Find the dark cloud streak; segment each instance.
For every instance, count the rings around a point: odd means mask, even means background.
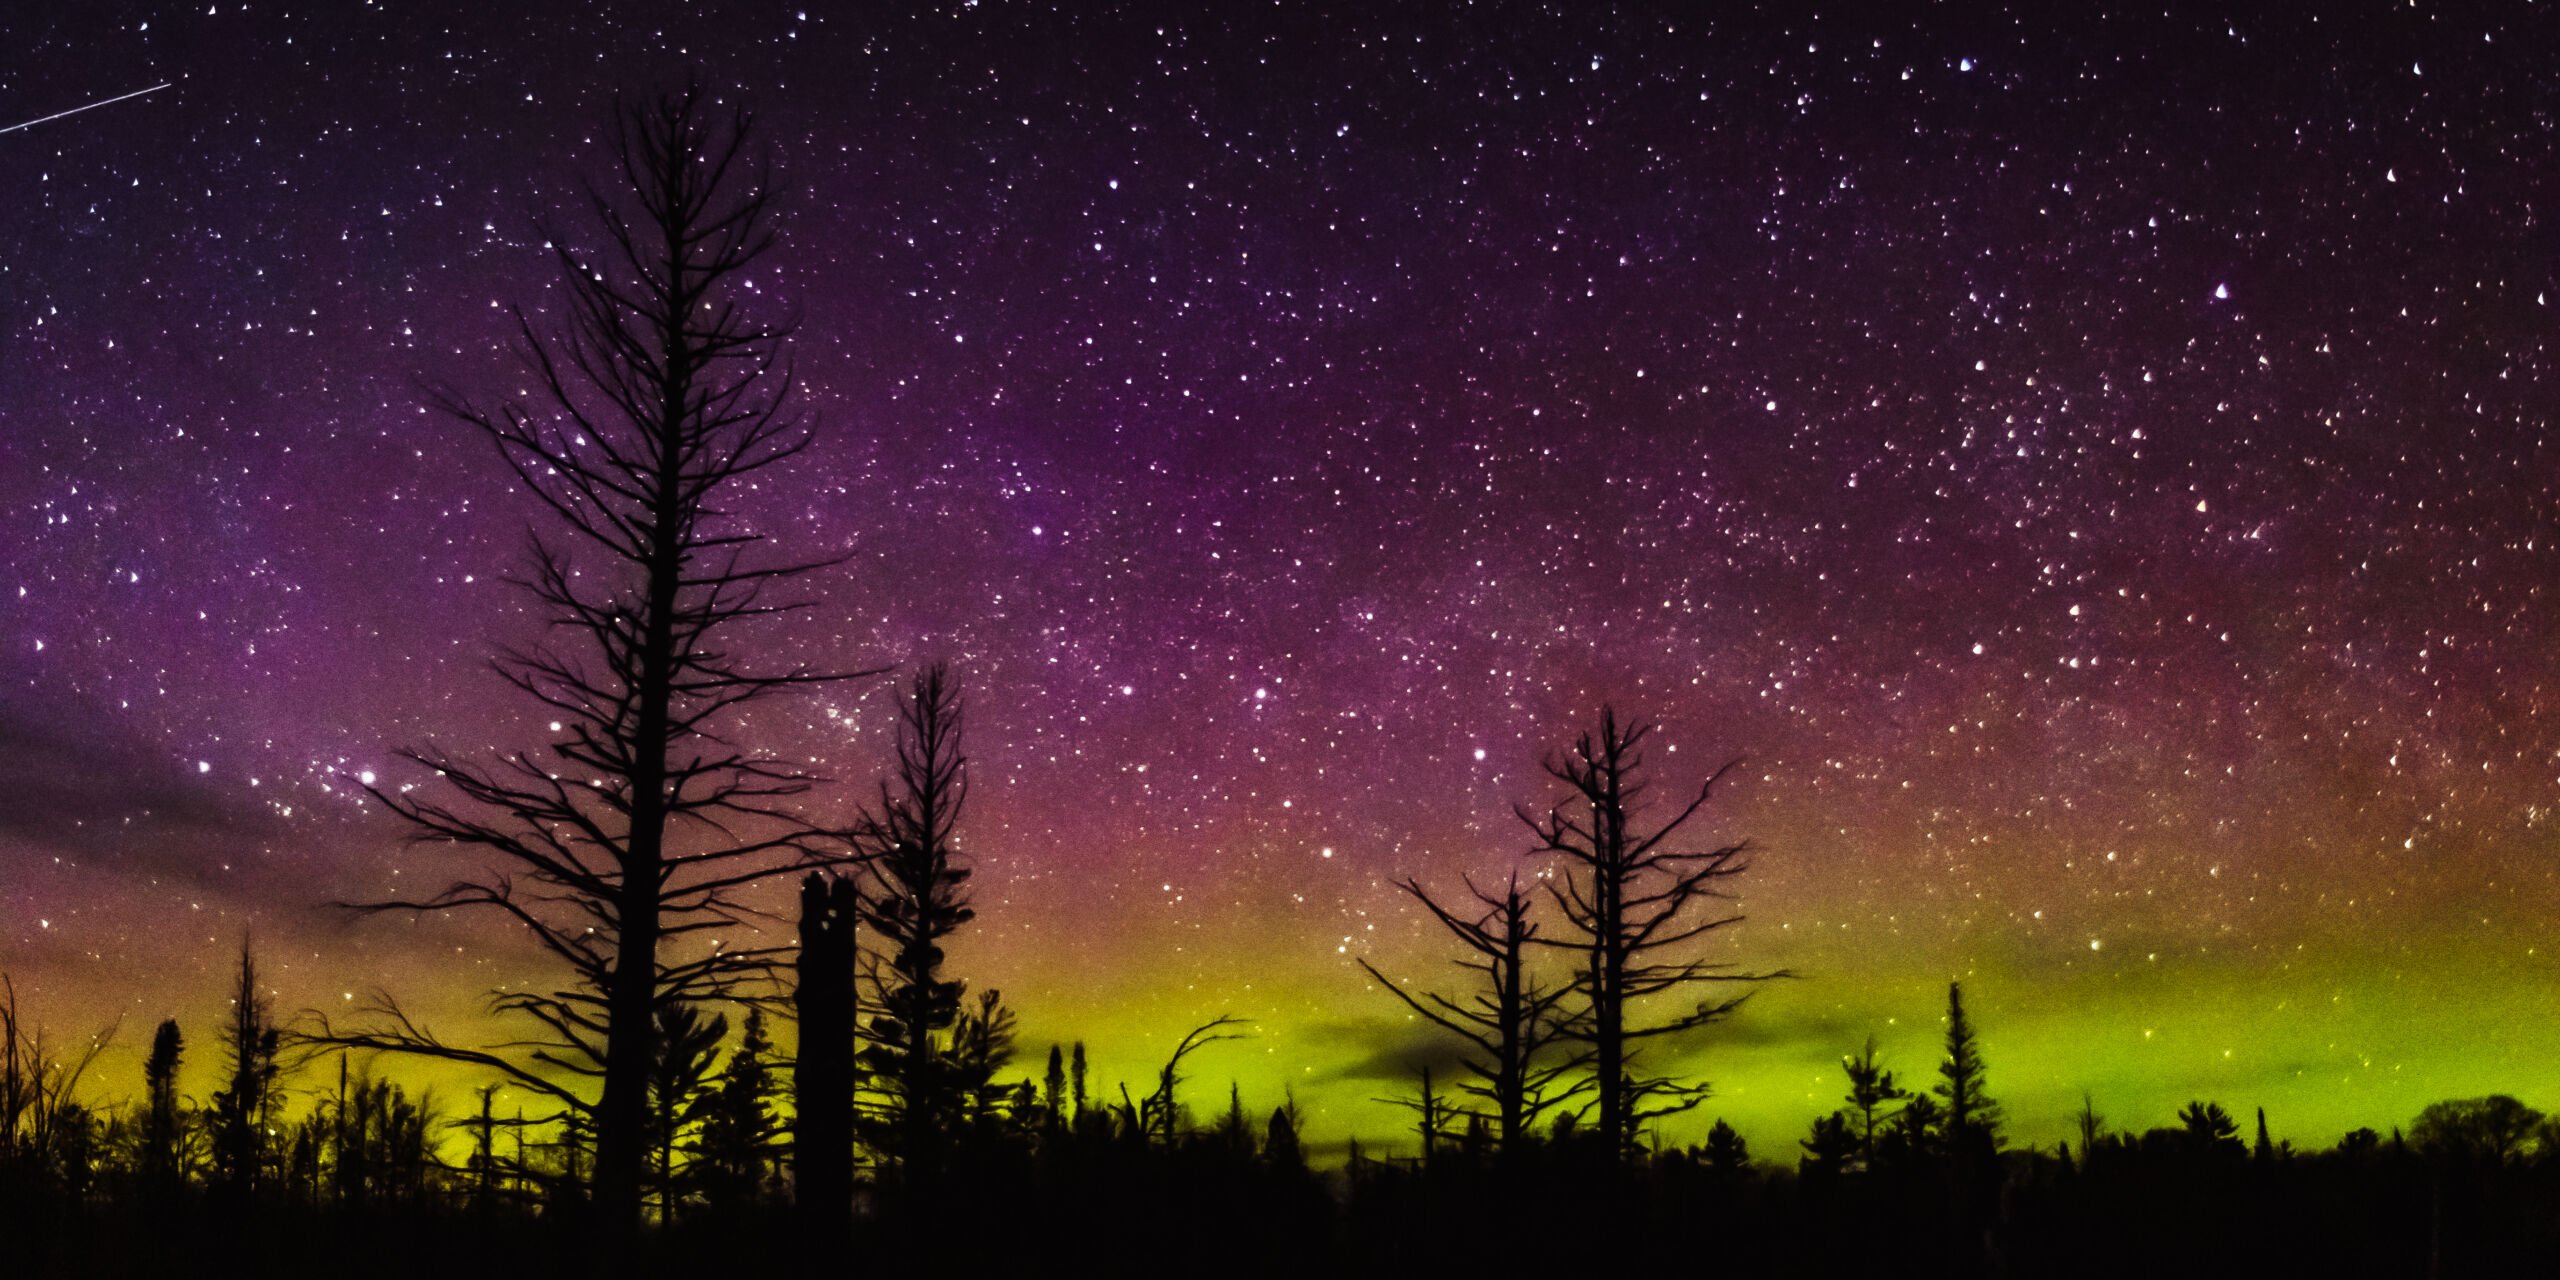
[[[285,835],[288,828],[263,807],[243,800],[230,781],[200,774],[137,738],[117,731],[118,719],[55,702],[51,705],[15,700],[0,703],[0,818],[0,836],[136,874],[173,876],[188,882],[240,886],[215,870],[222,861],[238,865]]]

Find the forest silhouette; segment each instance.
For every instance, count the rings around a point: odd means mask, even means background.
[[[478,758],[429,744],[406,752],[433,786],[364,785],[417,841],[452,847],[465,872],[440,894],[352,905],[367,914],[487,914],[530,937],[557,977],[491,997],[517,1032],[490,1044],[444,1038],[387,994],[350,1015],[271,1009],[244,942],[224,1026],[156,1025],[137,1082],[97,1078],[105,1034],[72,1043],[20,1019],[17,986],[0,987],[0,1268],[13,1275],[381,1273],[680,1274],[777,1267],[971,1274],[1035,1268],[1130,1273],[1464,1274],[1672,1267],[1772,1275],[2489,1274],[2546,1265],[2560,1241],[2560,1123],[2506,1095],[2442,1102],[2303,1152],[2202,1098],[2159,1126],[2112,1124],[2085,1098],[2072,1142],[2013,1146],[1994,1086],[1998,1028],[1980,1028],[1951,982],[1939,1061],[1919,1068],[1844,1044],[1838,1101],[1787,1151],[1754,1151],[1720,1119],[1695,1146],[1668,1143],[1662,1122],[1712,1106],[1711,1082],[1675,1072],[1659,1045],[1746,1013],[1753,990],[1797,976],[1713,958],[1752,849],[1691,841],[1732,763],[1683,785],[1646,758],[1653,724],[1608,706],[1542,763],[1553,794],[1518,811],[1526,856],[1500,885],[1400,883],[1440,928],[1462,986],[1415,985],[1361,960],[1378,991],[1449,1039],[1458,1072],[1421,1071],[1395,1099],[1411,1126],[1317,1169],[1301,1111],[1204,1077],[1195,1055],[1253,1029],[1222,1015],[1165,1044],[1152,1079],[1095,1081],[1082,1042],[1027,1051],[1003,997],[952,971],[945,952],[976,920],[961,832],[971,786],[961,674],[929,657],[756,665],[758,625],[807,607],[790,590],[830,561],[793,557],[726,513],[724,493],[787,471],[818,429],[794,402],[789,325],[740,286],[775,244],[773,178],[750,119],[695,87],[616,104],[606,161],[574,224],[543,228],[570,304],[555,322],[513,313],[532,396],[498,403],[439,386],[431,400],[547,510],[518,583],[549,624],[540,644],[495,653],[496,674],[555,723],[549,740]],[[820,813],[811,773],[737,745],[740,715],[809,688],[855,682],[896,700],[896,758],[858,812]],[[484,1081],[463,1097],[411,1092],[402,1063],[458,1064]],[[797,890],[796,938],[759,931],[748,893]],[[183,1095],[180,1070],[210,1054],[219,1074],[210,1097]]]

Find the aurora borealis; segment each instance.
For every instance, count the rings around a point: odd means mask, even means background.
[[[2189,1097],[2257,1107],[2298,1146],[2493,1090],[2551,1105],[2560,778],[2560,455],[2551,438],[2560,145],[2549,14],[2367,4],[2319,15],[1933,6],[1890,20],[1640,6],[1037,6],[986,1],[897,16],[778,5],[59,5],[0,18],[8,124],[167,80],[171,89],[0,137],[12,187],[0,243],[0,965],[57,1036],[124,1017],[98,1089],[129,1095],[150,1022],[212,1017],[244,930],[288,1013],[385,986],[459,1032],[491,986],[543,977],[522,940],[480,924],[354,920],[327,904],[450,879],[456,855],[414,846],[348,780],[410,781],[396,748],[530,746],[545,727],[484,665],[531,617],[507,583],[536,512],[485,445],[426,410],[422,382],[507,394],[506,307],[557,299],[534,215],[571,209],[611,92],[701,73],[757,108],[787,188],[784,241],[757,287],[801,314],[796,366],[824,439],[742,513],[785,550],[851,556],[766,644],[859,664],[950,658],[970,691],[979,922],[952,967],[1021,1011],[1028,1069],[1052,1039],[1087,1039],[1103,1080],[1139,1077],[1189,1025],[1231,1011],[1259,1033],[1194,1061],[1198,1104],[1231,1076],[1262,1107],[1289,1081],[1321,1142],[1393,1142],[1392,1093],[1434,1044],[1352,961],[1428,980],[1449,950],[1393,882],[1501,872],[1531,843],[1510,809],[1556,795],[1536,764],[1608,699],[1663,724],[1665,791],[1745,756],[1705,832],[1757,845],[1729,958],[1798,972],[1686,1049],[1721,1114],[1773,1154],[1843,1092],[1837,1061],[1872,1030],[1906,1079],[1929,1073],[1946,980],[1961,977],[2014,1138],[2058,1139],[2083,1089],[2116,1125],[2163,1125]],[[775,703],[752,722],[758,741],[834,777],[815,803],[848,810],[888,758],[888,684]]]

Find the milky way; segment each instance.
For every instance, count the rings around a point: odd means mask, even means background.
[[[788,189],[783,243],[753,285],[802,321],[793,350],[823,442],[741,511],[784,547],[850,555],[771,649],[869,663],[952,658],[971,692],[980,922],[954,967],[1020,1007],[1030,1047],[1087,1037],[1105,1074],[1139,1072],[1192,1022],[1233,1011],[1260,1034],[1197,1060],[1263,1098],[1289,1082],[1332,1138],[1400,1123],[1378,1104],[1432,1048],[1353,958],[1430,982],[1447,949],[1392,882],[1506,870],[1531,844],[1510,810],[1552,797],[1536,762],[1608,700],[1662,722],[1665,788],[1745,757],[1706,834],[1758,846],[1724,958],[1800,972],[1681,1053],[1756,1143],[1781,1144],[1843,1091],[1836,1060],[1872,1030],[1906,1073],[1927,1074],[1945,981],[1961,977],[2015,1129],[2059,1138],[2084,1087],[2118,1124],[2161,1124],[2191,1095],[2266,1107],[2278,1135],[2317,1144],[2450,1095],[2553,1097],[2556,513],[2551,411],[2558,81],[2550,25],[2375,5],[2336,15],[1996,16],[1938,9],[1890,23],[1556,5],[1403,16],[1282,4],[1176,10],[971,3],[900,18],[745,4],[305,8],[53,5],[5,18],[0,116],[30,119],[135,82],[173,88],[0,139],[13,190],[0,236],[0,960],[59,1033],[126,1016],[111,1095],[151,1019],[217,1010],[231,949],[253,933],[284,1009],[335,1007],[379,984],[462,1028],[489,986],[547,977],[519,939],[454,923],[351,920],[327,904],[445,880],[470,863],[413,845],[350,781],[420,782],[392,752],[425,741],[472,751],[539,743],[545,727],[484,666],[532,617],[505,579],[539,518],[485,447],[423,407],[429,381],[500,397],[520,388],[503,308],[559,302],[537,218],[572,218],[614,91],[704,79],[757,109]],[[848,810],[886,758],[889,690],[876,683],[772,707],[752,734],[836,778],[813,805]]]

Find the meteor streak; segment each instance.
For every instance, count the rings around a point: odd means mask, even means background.
[[[0,136],[104,106],[153,93],[169,87],[170,81],[152,87],[89,103],[52,114],[23,122],[0,129]]]

